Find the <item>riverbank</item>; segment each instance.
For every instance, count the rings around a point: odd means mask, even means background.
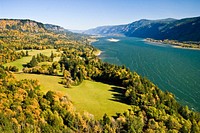
[[[92,38],[88,38],[87,40],[89,43],[90,44],[94,42],[97,42],[98,40],[99,39]]]
[[[90,36],[87,40],[89,43],[90,44],[94,42],[100,41],[97,39],[101,37],[102,36],[97,36],[93,35],[95,36]]]
[[[149,38],[145,38],[147,39],[144,39],[144,41],[157,44],[160,45],[164,44],[168,44],[175,48],[187,49],[196,50],[200,50],[200,46],[199,42],[189,42],[191,43],[187,42],[179,42],[175,40],[157,40]]]
[[[94,51],[94,55],[99,56],[101,55],[102,51],[98,49],[97,51]]]
[[[100,38],[100,36],[89,36],[91,37],[86,40],[88,41],[90,45],[95,42],[100,41],[96,38]],[[102,52],[102,51],[98,49],[94,51],[93,50],[93,54],[97,56],[100,56]]]

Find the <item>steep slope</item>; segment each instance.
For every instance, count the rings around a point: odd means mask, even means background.
[[[26,19],[22,20],[18,19],[0,19],[0,30],[18,30],[24,32],[37,32],[35,33],[41,32],[45,32],[46,30],[43,24],[35,21]]]
[[[200,17],[196,17],[194,18],[188,18],[175,21],[174,22],[167,25],[163,28],[162,27],[161,31],[163,38],[160,39],[168,39],[184,41],[200,41]]]
[[[64,28],[56,25],[48,24],[44,24],[44,26],[47,30],[57,32],[64,32],[66,30]]]
[[[117,26],[103,26],[87,30],[82,33],[87,34],[99,35],[97,34],[103,35],[107,35],[111,34],[109,35],[120,34],[124,34],[123,29],[124,29],[126,25],[119,25]]]
[[[133,34],[137,34],[139,35],[140,33],[138,34],[137,32],[142,32],[143,28],[145,30],[149,29],[150,30],[155,29],[155,27],[158,28],[158,26],[152,26],[155,25],[160,25],[162,26],[171,22],[175,21],[175,19],[172,19],[168,18],[170,19],[153,20],[142,19],[138,21],[136,21],[132,23],[124,25],[108,26],[97,27],[97,28],[87,30],[87,31],[84,32],[87,34],[104,34],[102,35],[111,34],[123,34],[129,36],[131,36]]]
[[[184,41],[200,41],[200,32],[199,34],[200,27],[200,17],[196,17],[192,18],[188,18],[177,20],[171,18],[158,20],[149,20],[143,19],[126,25],[110,26],[105,26],[99,27],[85,31],[84,33],[89,34],[113,35],[118,34],[119,34],[131,37],[151,38],[156,39],[162,39],[160,40],[166,39]]]
[[[78,33],[73,32],[66,29],[60,26],[51,24],[44,24],[44,26],[47,30],[58,34],[62,34],[66,35],[69,39],[74,40],[78,40],[84,42],[82,41],[86,41],[85,40],[86,35]]]
[[[150,20],[142,19],[144,20],[140,20],[127,25],[126,28],[127,29],[129,30],[123,32],[126,36],[130,36],[146,38],[146,37],[153,38],[157,38],[161,36],[160,29],[161,29],[166,25],[171,23],[175,21],[174,19],[170,19],[154,20]]]

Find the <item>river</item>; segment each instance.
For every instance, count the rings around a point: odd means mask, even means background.
[[[91,44],[98,48],[102,51],[100,57],[103,61],[119,65],[124,65],[129,68],[133,71],[135,71],[139,74],[146,77],[164,91],[168,91],[173,93],[176,97],[176,99],[184,105],[188,105],[191,108],[197,111],[200,111],[200,50],[183,49],[179,48],[175,48],[170,45],[164,44],[161,45],[147,42],[144,41],[144,39],[131,37],[113,37],[119,41],[110,42],[109,39],[112,37],[103,37],[98,39],[100,40]]]

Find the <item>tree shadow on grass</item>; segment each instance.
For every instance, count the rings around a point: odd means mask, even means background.
[[[125,96],[124,97],[125,91],[125,89],[121,87],[112,87],[110,88],[112,89],[108,90],[112,92],[112,98],[108,100],[119,102],[122,103],[129,105],[129,104]]]

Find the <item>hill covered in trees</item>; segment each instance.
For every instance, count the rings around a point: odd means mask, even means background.
[[[200,132],[200,114],[191,110],[186,106],[182,106],[175,100],[174,95],[169,92],[164,92],[147,79],[142,77],[136,73],[131,71],[124,66],[118,66],[103,62],[94,54],[97,49],[90,45],[86,36],[77,35],[79,39],[75,40],[77,34],[70,34],[61,32],[57,33],[46,29],[43,24],[30,20],[1,20],[0,37],[0,65],[1,63],[0,72],[0,132],[92,132],[167,132]],[[124,89],[116,90],[119,93],[113,97],[115,101],[124,103],[129,105],[132,109],[123,111],[125,113],[118,113],[114,116],[109,116],[105,114],[103,118],[99,120],[95,120],[90,114],[81,114],[76,111],[72,103],[68,97],[58,93],[50,91],[45,94],[41,92],[41,88],[37,80],[17,80],[12,73],[13,69],[9,69],[2,66],[4,64],[30,55],[23,50],[39,49],[56,49],[63,54],[57,55],[53,52],[49,57],[42,54],[42,53],[32,57],[29,63],[25,64],[22,72],[29,73],[55,75],[62,76],[63,80],[61,83],[68,87],[81,84],[83,80],[88,80],[101,82],[118,86]],[[57,56],[61,57],[59,61],[52,60]],[[9,28],[18,24],[17,28]],[[48,64],[39,64],[48,62]]]
[[[199,34],[200,26],[200,17],[196,17],[192,18],[186,18],[178,20],[169,18],[168,19],[154,20],[141,19],[141,20],[133,22],[129,24],[112,26],[105,26],[99,27],[85,31],[84,33],[89,34],[111,35],[124,35],[130,37],[150,38],[152,38],[158,40],[163,40],[165,39],[183,41],[200,41],[200,32]]]

